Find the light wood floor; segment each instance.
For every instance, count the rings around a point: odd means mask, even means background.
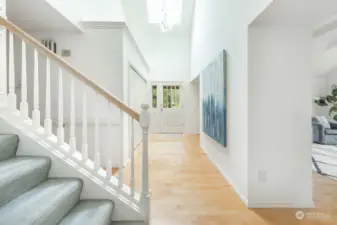
[[[308,216],[301,221],[296,219],[295,214],[299,209],[257,209],[251,210],[246,208],[227,181],[222,176],[199,147],[199,136],[195,135],[180,136],[160,135],[152,135],[150,138],[149,148],[150,168],[151,208],[151,225],[158,225],[275,225],[337,225],[337,182],[321,176],[314,174],[314,200],[317,208],[309,210],[301,210]],[[140,164],[141,148],[136,150],[136,177],[140,177]],[[140,182],[136,179],[136,189],[140,192]],[[124,174],[128,174],[128,167]]]

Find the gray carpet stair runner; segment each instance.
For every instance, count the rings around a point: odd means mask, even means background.
[[[110,225],[114,205],[112,201],[108,200],[80,200],[80,196],[82,189],[82,180],[75,178],[49,178],[48,174],[51,166],[51,162],[50,158],[30,156],[15,156],[19,142],[19,138],[15,135],[0,134],[0,225]]]

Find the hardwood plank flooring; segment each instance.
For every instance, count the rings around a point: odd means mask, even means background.
[[[252,225],[337,225],[337,182],[314,173],[313,179],[314,185],[314,201],[316,205],[316,209],[302,210],[306,216],[303,220],[296,219],[295,214],[300,209],[247,209],[236,194],[230,184],[226,181],[200,148],[198,135],[173,136],[167,135],[151,135],[149,145],[149,152],[150,164],[149,168],[151,196],[151,225]],[[141,152],[141,146],[135,151],[136,185],[136,190],[140,193],[140,178]],[[129,181],[129,165],[125,170],[125,179]]]

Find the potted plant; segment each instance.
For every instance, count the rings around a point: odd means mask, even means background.
[[[337,120],[337,85],[332,85],[331,90],[331,94],[329,95],[323,96],[325,97],[320,97],[314,100],[314,103],[320,106],[325,107],[327,106],[330,107],[329,114],[336,122]]]

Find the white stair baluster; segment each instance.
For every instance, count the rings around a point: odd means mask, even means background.
[[[100,113],[99,106],[99,97],[98,92],[96,97],[95,114],[95,151],[94,160],[95,170],[98,170],[100,167],[100,139],[99,134],[100,127],[99,114]]]
[[[149,107],[150,106],[146,104],[142,104],[142,110],[140,114],[140,122],[139,120],[142,130],[142,141],[143,145],[142,150],[143,150],[142,155],[142,186],[141,199],[140,201],[145,213],[146,218],[145,219],[145,224],[149,224],[150,206],[150,201],[149,180],[149,170],[148,165],[149,167],[148,161],[149,163],[148,154],[148,132],[150,124],[150,114],[148,111]]]
[[[58,126],[57,130],[58,142],[59,145],[63,145],[64,143],[64,132],[63,121],[64,123],[63,108],[63,72],[61,67],[59,67],[58,80]]]
[[[87,92],[87,87],[88,86],[84,85],[83,97],[82,102],[82,108],[83,106],[82,113],[82,151],[82,161],[85,162],[88,160],[88,144],[87,137],[88,139],[87,130],[87,95],[86,90]]]
[[[41,124],[40,123],[40,118],[39,99],[39,70],[38,57],[38,53],[36,49],[34,49],[34,87],[34,109],[32,114],[33,124],[35,128],[39,128]]]
[[[118,186],[121,190],[123,186],[124,171],[123,165],[121,165],[118,170]]]
[[[121,190],[123,186],[124,170],[124,160],[123,162],[124,157],[123,155],[124,153],[122,148],[121,150],[121,159],[122,159],[119,166],[118,175],[118,186]],[[120,110],[120,118],[122,121],[124,117],[123,112],[124,111]],[[123,124],[122,122],[121,124]]]
[[[131,196],[134,197],[135,193],[135,183],[134,176],[135,178],[134,171],[135,173],[134,156],[134,121],[131,117],[131,140],[130,147],[131,155],[130,176],[130,186]]]
[[[7,35],[7,31],[6,27],[2,26],[1,25],[0,34],[0,51],[2,55],[1,54],[0,69],[0,107],[4,106],[8,107],[8,97],[7,72],[7,65],[8,67],[7,60]],[[5,1],[3,0],[1,1],[0,2],[0,7],[3,9],[0,9],[0,15],[6,17],[6,9],[2,10],[6,7],[2,7],[2,5]]]
[[[12,33],[10,31],[9,33],[9,92],[8,97],[9,105],[10,109],[15,110],[16,110],[17,99],[15,91],[15,71],[14,52],[14,37]]]
[[[52,133],[52,129],[51,110],[51,95],[50,76],[50,61],[48,57],[46,60],[46,97],[45,114],[44,127],[45,131],[45,135],[51,135]]]
[[[70,138],[69,142],[70,148],[70,154],[73,154],[76,150],[76,145],[75,126],[75,105],[75,89],[74,78],[71,78],[70,91],[70,129]]]
[[[27,92],[27,78],[26,53],[26,44],[23,40],[22,43],[22,62],[21,87],[21,99],[20,108],[20,112],[22,119],[27,119],[28,117],[28,111]]]
[[[109,181],[112,175],[112,166],[111,155],[112,155],[110,151],[111,151],[111,147],[113,143],[113,138],[110,137],[111,133],[112,135],[113,127],[113,123],[112,110],[111,104],[112,103],[108,102],[108,131],[107,144],[106,153],[105,158],[106,156],[106,163],[107,167],[106,169],[107,171],[106,176],[107,174],[107,178]]]
[[[106,176],[107,180],[110,180],[112,175],[112,161],[110,160],[108,160],[107,165],[106,171],[107,170]]]

